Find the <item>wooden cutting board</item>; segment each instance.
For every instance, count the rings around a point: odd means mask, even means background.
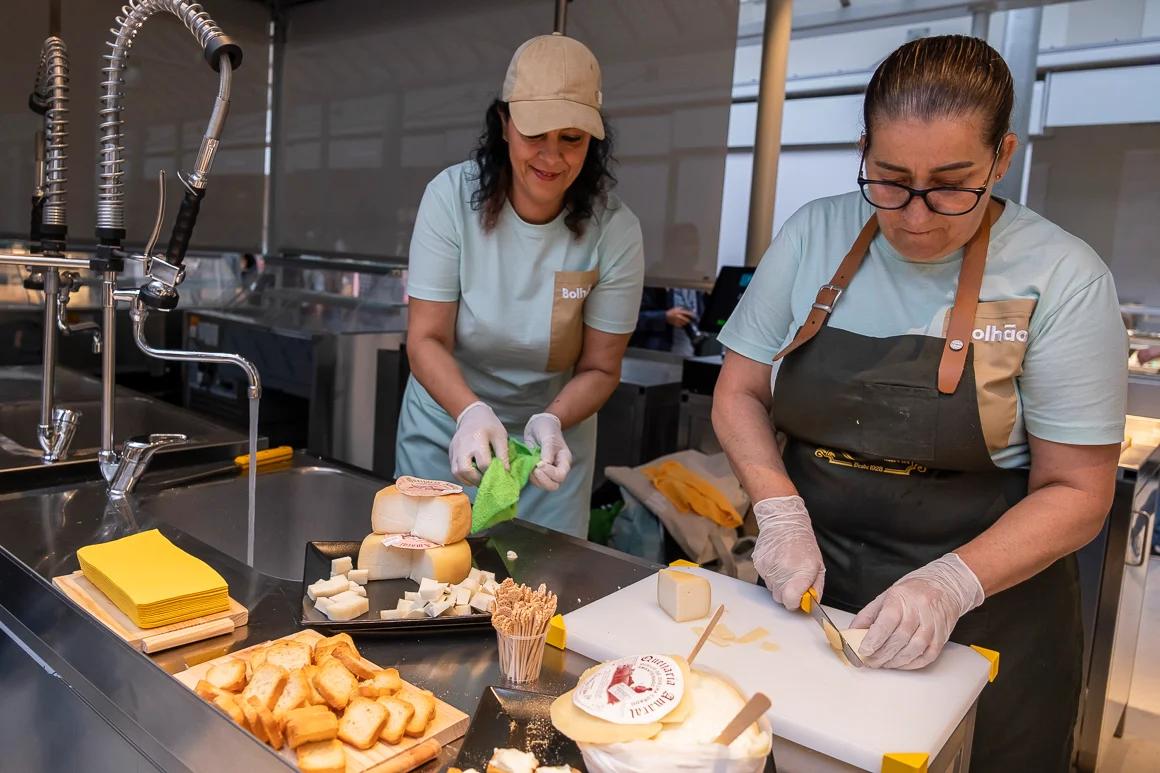
[[[767,589],[702,569],[682,569],[709,580],[712,588],[712,609],[723,602],[727,610],[696,662],[728,676],[746,691],[765,693],[773,703],[767,714],[775,735],[864,770],[880,770],[884,754],[927,753],[933,759],[987,684],[990,662],[968,647],[949,643],[934,664],[918,671],[859,669],[843,664],[828,645],[819,625],[805,613],[788,611],[773,601]],[[657,580],[655,574],[564,616],[567,648],[598,661],[654,652],[688,653],[708,619],[677,623],[657,604]],[[839,628],[848,626],[853,615],[827,607],[827,613]]]
[[[231,633],[238,627],[246,625],[248,621],[248,610],[233,599],[229,599],[230,607],[227,611],[155,628],[145,629],[139,627],[78,570],[72,574],[53,578],[53,584],[75,603],[105,625],[135,648],[146,653],[154,653],[167,649]]]
[[[411,764],[408,756],[428,747],[437,749],[464,736],[470,721],[470,716],[437,698],[435,716],[424,735],[419,738],[405,737],[401,743],[391,746],[380,741],[366,752],[344,744],[347,761],[347,773],[370,773],[380,771],[395,773],[410,770],[432,759],[435,755],[422,755]],[[214,664],[229,658],[243,658],[254,651],[274,642],[264,642],[196,665],[176,674],[175,678],[192,690]],[[277,640],[298,640],[313,646],[323,635],[313,630],[304,630]],[[296,763],[295,753],[286,746],[278,753],[292,765]],[[371,667],[384,667],[363,658],[364,663]]]

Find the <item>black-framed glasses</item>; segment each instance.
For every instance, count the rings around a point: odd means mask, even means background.
[[[864,199],[875,208],[886,210],[899,210],[907,207],[914,197],[922,198],[926,206],[934,213],[947,216],[963,216],[974,210],[988,190],[988,186],[972,187],[941,186],[923,189],[918,189],[891,181],[867,179],[860,174],[865,158],[864,153],[859,167],[858,183]],[[1001,144],[996,149],[992,165],[987,175],[988,181],[998,161]]]

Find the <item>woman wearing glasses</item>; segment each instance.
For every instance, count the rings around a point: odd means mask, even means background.
[[[869,629],[857,652],[869,667],[916,669],[932,663],[948,640],[1000,651],[1003,674],[981,694],[972,765],[986,771],[1067,771],[1080,687],[1082,641],[1075,552],[1097,534],[1110,505],[1124,418],[1126,340],[1111,275],[1089,246],[1028,209],[992,195],[992,186],[1008,169],[1017,139],[1007,130],[1014,97],[1011,76],[1001,57],[982,40],[951,35],[913,41],[894,52],[875,72],[865,96],[860,192],[814,201],[792,216],[771,244],[750,287],[719,338],[728,350],[716,391],[712,417],[717,435],[751,498],[760,529],[753,560],[777,601],[794,610],[811,586],[828,604],[857,614],[852,627]],[[775,431],[786,437],[780,454]]]

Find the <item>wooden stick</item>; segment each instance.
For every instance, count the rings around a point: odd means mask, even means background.
[[[703,632],[691,651],[687,658],[687,662],[691,666],[694,660],[710,637],[715,627],[725,612],[725,605],[721,604],[717,609]]]
[[[769,698],[762,693],[755,693],[732,720],[716,738],[715,743],[729,745],[747,728],[761,717],[772,706]]]

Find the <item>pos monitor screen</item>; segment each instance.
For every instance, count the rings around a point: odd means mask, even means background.
[[[755,272],[756,267],[726,266],[722,267],[707,301],[699,323],[700,330],[705,333],[718,334],[737,305]]]

